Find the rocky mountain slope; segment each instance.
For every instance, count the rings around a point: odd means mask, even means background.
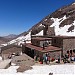
[[[3,37],[0,37],[0,45],[8,42],[9,41],[11,40]]]
[[[60,35],[61,36],[75,36],[75,2],[67,6],[65,6],[57,10],[51,14],[50,14],[41,20],[40,22],[36,24],[30,29],[28,31],[21,34],[15,39],[7,43],[10,44],[16,43],[20,45],[22,42],[23,44],[25,40],[28,44],[29,43],[31,42],[31,35],[39,35],[40,36],[41,35],[42,36],[47,33],[47,35],[52,36],[56,35],[56,36]],[[44,31],[47,31],[45,34]]]
[[[43,30],[44,26],[47,26],[54,27],[55,35],[59,35],[68,36],[75,36],[74,31],[75,33],[75,2],[67,6],[65,6],[57,10],[51,14],[50,14],[44,18],[37,24],[33,26],[30,30],[34,31],[33,32],[33,34],[36,34],[42,30]]]

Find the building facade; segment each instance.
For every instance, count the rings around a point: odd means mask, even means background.
[[[67,52],[68,51],[72,53],[74,54],[75,44],[75,37],[71,36],[53,36],[52,39],[52,45],[57,47],[62,48],[62,52],[63,50],[62,55],[65,55]],[[51,38],[51,37],[50,36],[50,38]],[[73,52],[71,52],[71,51],[72,51]]]

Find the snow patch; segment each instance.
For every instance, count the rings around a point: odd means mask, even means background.
[[[42,24],[40,24],[39,27],[41,26],[46,27]]]
[[[43,30],[41,31],[37,34],[35,35],[39,36],[43,36]]]
[[[60,23],[67,18],[66,17],[65,15],[64,17],[59,19],[57,18],[50,18],[55,22],[49,27],[54,27],[55,29],[55,35],[58,36],[56,35],[65,36],[75,36],[75,32],[74,34],[75,31],[75,27],[74,29],[74,32],[67,32],[69,27],[73,24],[69,25],[64,25],[66,26],[62,27],[59,28]],[[73,25],[75,25],[75,21],[74,21]]]
[[[7,46],[7,44],[0,44],[3,46]]]
[[[74,5],[75,3],[75,2],[73,3],[71,4]]]
[[[12,63],[11,62],[11,66],[16,66],[16,64]]]
[[[23,73],[28,74],[41,74],[44,75],[42,74],[49,75],[49,73],[53,73],[53,75],[56,74],[74,74],[74,67],[75,65],[69,65],[71,64],[67,65],[69,64],[65,64],[63,65],[52,65],[48,66],[50,65],[37,66],[33,66],[33,69],[31,70],[26,71]]]
[[[22,73],[18,72],[17,74],[17,68],[18,70],[19,66],[11,66],[7,69],[0,69],[0,73],[1,75],[4,74],[9,74],[20,75],[18,74],[25,75],[49,75],[49,73],[53,73],[53,75],[59,75],[57,74],[66,75],[74,75],[75,73],[75,65],[73,64],[63,64],[59,65],[44,65],[40,66],[42,65],[38,66],[36,65],[32,66],[33,68],[33,69],[25,71],[25,72]]]
[[[1,75],[4,74],[2,75],[7,74],[13,74],[17,73],[17,70],[15,70],[19,68],[19,66],[11,66],[7,69],[0,69],[0,73]]]
[[[66,14],[64,17],[59,19],[57,18],[52,18],[50,19],[54,21],[54,23],[49,27],[51,27],[55,26],[60,25],[61,22],[66,19]]]
[[[47,19],[43,20],[46,21],[47,21]]]
[[[0,61],[2,61],[2,57],[0,55]]]
[[[75,19],[73,23],[74,27],[74,36],[75,34]]]
[[[41,26],[42,26],[42,24],[38,25]]]

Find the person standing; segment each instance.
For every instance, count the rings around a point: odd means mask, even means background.
[[[47,65],[48,57],[47,52],[46,54],[45,62]]]
[[[46,55],[45,62],[47,64],[48,57]]]
[[[50,56],[48,56],[48,61],[50,65]]]

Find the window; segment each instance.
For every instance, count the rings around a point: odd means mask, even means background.
[[[51,41],[49,41],[49,45],[51,45]]]
[[[49,46],[48,45],[48,42],[46,40],[44,43],[45,47]]]

